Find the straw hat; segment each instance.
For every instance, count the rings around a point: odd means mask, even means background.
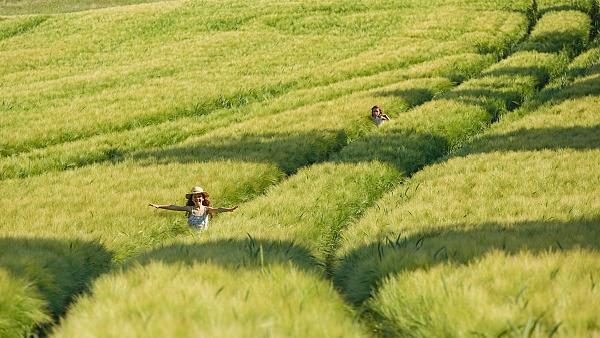
[[[196,186],[192,188],[191,193],[186,194],[185,197],[189,199],[190,198],[195,194],[197,194],[204,193],[204,192],[203,188],[199,186]]]

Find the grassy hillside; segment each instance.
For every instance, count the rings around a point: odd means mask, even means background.
[[[598,335],[597,296],[598,228],[598,109],[598,5],[596,1],[415,1],[228,1],[172,1],[141,4],[100,2],[0,2],[0,138],[0,204],[5,205],[0,230],[0,336],[18,336],[39,333],[63,337],[178,336],[455,336],[478,335],[590,336]],[[148,208],[148,202],[184,204],[183,196],[193,184],[204,186],[217,206],[241,205],[235,212],[211,218],[208,231],[189,230],[183,214]],[[379,104],[393,119],[377,129],[368,117],[372,105]],[[558,297],[558,290],[578,290]]]

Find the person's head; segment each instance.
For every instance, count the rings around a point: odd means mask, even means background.
[[[371,108],[372,114],[373,117],[380,116],[382,114],[381,109],[378,105],[376,105]]]
[[[209,199],[209,194],[200,187],[196,186],[197,187],[193,187],[190,193],[186,194],[187,202],[186,206],[199,206],[201,205],[206,206],[210,206],[211,204],[210,200]]]

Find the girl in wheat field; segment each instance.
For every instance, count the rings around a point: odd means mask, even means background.
[[[380,106],[376,105],[371,108],[372,113],[371,117],[373,121],[378,127],[382,125],[385,122],[390,120],[389,116],[387,114],[383,114],[382,110],[381,110]]]
[[[193,229],[198,230],[206,229],[208,226],[208,218],[209,214],[214,215],[223,212],[232,212],[239,207],[235,206],[231,208],[215,208],[211,206],[208,193],[201,188],[197,186],[192,188],[191,193],[185,195],[188,200],[186,206],[168,205],[149,204],[149,206],[159,209],[163,209],[177,211],[185,211],[188,218],[188,223]]]

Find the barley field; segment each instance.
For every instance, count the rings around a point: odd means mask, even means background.
[[[0,337],[462,337],[600,337],[600,80],[600,17],[598,0],[403,0],[323,1],[109,0],[0,0],[0,245]],[[184,205],[191,186],[201,185],[217,207],[240,206],[237,210],[211,217],[208,230],[190,229],[183,213],[150,208],[149,203]],[[392,119],[377,128],[369,116],[374,104]]]

